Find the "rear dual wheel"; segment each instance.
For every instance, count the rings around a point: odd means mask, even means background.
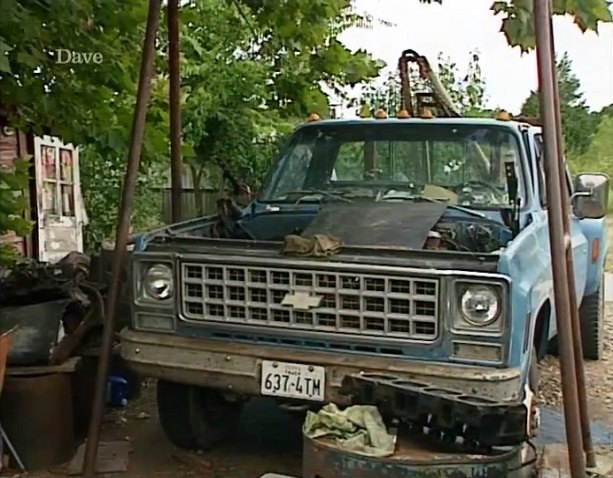
[[[604,281],[602,278],[598,288],[595,293],[585,297],[582,301],[579,311],[580,324],[582,340],[583,355],[586,360],[600,360],[603,354],[604,344]]]
[[[604,349],[604,279],[602,278],[597,290],[592,294],[584,297],[579,308],[579,317],[583,355],[583,359],[588,360],[601,360]],[[555,336],[549,345],[549,353],[555,356],[559,356],[558,336]]]

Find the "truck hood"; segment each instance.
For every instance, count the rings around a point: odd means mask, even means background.
[[[219,215],[211,215],[161,228],[136,237],[135,251],[153,251],[183,254],[215,252],[224,255],[253,255],[261,257],[280,257],[286,237],[290,235],[311,238],[317,234],[339,239],[342,244],[341,252],[334,255],[334,261],[357,261],[363,263],[454,270],[496,272],[500,253],[510,239],[510,231],[504,225],[492,220],[449,211],[444,204],[429,202],[371,203],[333,203],[315,207],[271,207],[258,210],[247,208],[232,222],[235,226],[232,232],[224,237],[215,236],[215,231],[220,222]],[[432,247],[431,238],[449,237],[454,246],[435,240]]]

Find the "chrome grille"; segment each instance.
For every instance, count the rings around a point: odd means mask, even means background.
[[[182,283],[182,313],[184,318],[193,321],[210,321],[220,323],[262,325],[271,327],[326,332],[337,332],[365,336],[398,338],[426,341],[433,341],[438,335],[438,279],[333,271],[307,271],[287,268],[210,264],[183,263],[181,267]],[[303,311],[282,303],[286,294],[307,293],[307,300],[319,300],[318,306]]]

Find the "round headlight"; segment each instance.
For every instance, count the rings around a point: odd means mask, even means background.
[[[145,279],[145,285],[147,293],[150,297],[161,300],[169,299],[173,292],[173,277],[172,270],[169,266],[162,264],[157,264],[150,267],[147,271]]]
[[[500,310],[500,302],[497,294],[492,287],[480,286],[471,286],[466,289],[461,297],[461,311],[466,321],[473,325],[480,326],[489,325],[498,318]]]

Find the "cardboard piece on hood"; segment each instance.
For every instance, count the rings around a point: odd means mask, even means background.
[[[404,201],[396,203],[366,202],[340,203],[328,204],[324,206],[318,215],[301,235],[305,237],[311,237],[317,234],[325,234],[339,239],[347,246],[396,247],[406,249],[423,249],[429,233],[445,212],[446,204],[437,202],[412,202]]]

